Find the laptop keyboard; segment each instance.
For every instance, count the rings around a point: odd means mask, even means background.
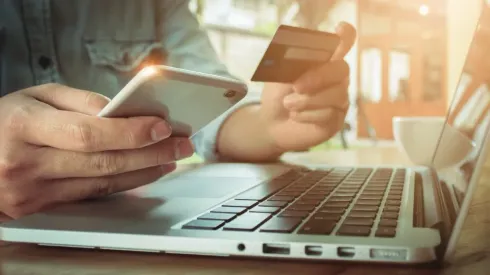
[[[405,169],[397,169],[385,168],[380,169],[362,168],[353,169],[343,168],[337,168],[329,170],[291,170],[265,184],[261,184],[239,195],[184,225],[182,229],[203,230],[213,230],[259,232],[291,234],[324,235],[354,236],[363,237],[373,236],[391,238],[396,236],[399,215],[405,179]]]

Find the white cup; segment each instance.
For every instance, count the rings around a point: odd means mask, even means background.
[[[415,165],[428,166],[437,169],[442,169],[458,165],[463,163],[469,155],[474,147],[473,141],[454,127],[445,123],[446,117],[393,117],[393,131],[395,140],[398,146]],[[437,154],[434,159],[434,154],[437,148]],[[440,135],[444,128],[444,134]]]

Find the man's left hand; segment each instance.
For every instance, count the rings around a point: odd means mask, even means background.
[[[327,140],[337,133],[343,126],[349,106],[348,90],[349,80],[349,66],[343,59],[353,46],[356,38],[356,32],[353,26],[343,22],[335,30],[342,40],[331,61],[306,73],[293,84],[266,84],[262,97],[261,108],[262,117],[267,126],[269,136],[279,151],[294,151],[305,150]]]

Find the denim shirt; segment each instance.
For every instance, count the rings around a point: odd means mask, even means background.
[[[140,68],[146,64],[161,64],[219,75],[231,77],[224,65],[220,63],[205,32],[199,30],[199,24],[188,8],[188,0],[0,0],[0,96],[32,86],[53,82],[59,83],[76,88],[97,92],[111,98],[123,87]],[[245,101],[223,115],[194,136],[192,140],[197,152],[207,160],[216,159],[215,144],[218,130],[226,116],[245,102]]]

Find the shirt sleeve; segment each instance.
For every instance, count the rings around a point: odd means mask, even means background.
[[[189,10],[188,1],[167,0],[162,2],[164,6],[160,6],[161,12],[164,19],[161,27],[163,33],[162,40],[163,45],[167,53],[167,64],[170,66],[217,75],[237,79],[237,78],[229,73],[226,67],[219,59],[206,32],[202,30],[196,18]],[[258,104],[260,101],[260,94],[249,92],[246,97],[193,136],[192,140],[197,154],[207,161],[217,161],[221,159],[217,152],[216,147],[217,136],[222,125],[229,115],[238,109],[246,105],[253,104]]]
[[[249,92],[246,97],[208,125],[199,132],[193,136],[192,141],[195,147],[196,153],[207,161],[213,161],[226,160],[221,156],[219,155],[216,144],[217,140],[218,134],[223,124],[230,115],[238,109],[243,107],[247,105],[256,104],[260,104],[260,96]]]

